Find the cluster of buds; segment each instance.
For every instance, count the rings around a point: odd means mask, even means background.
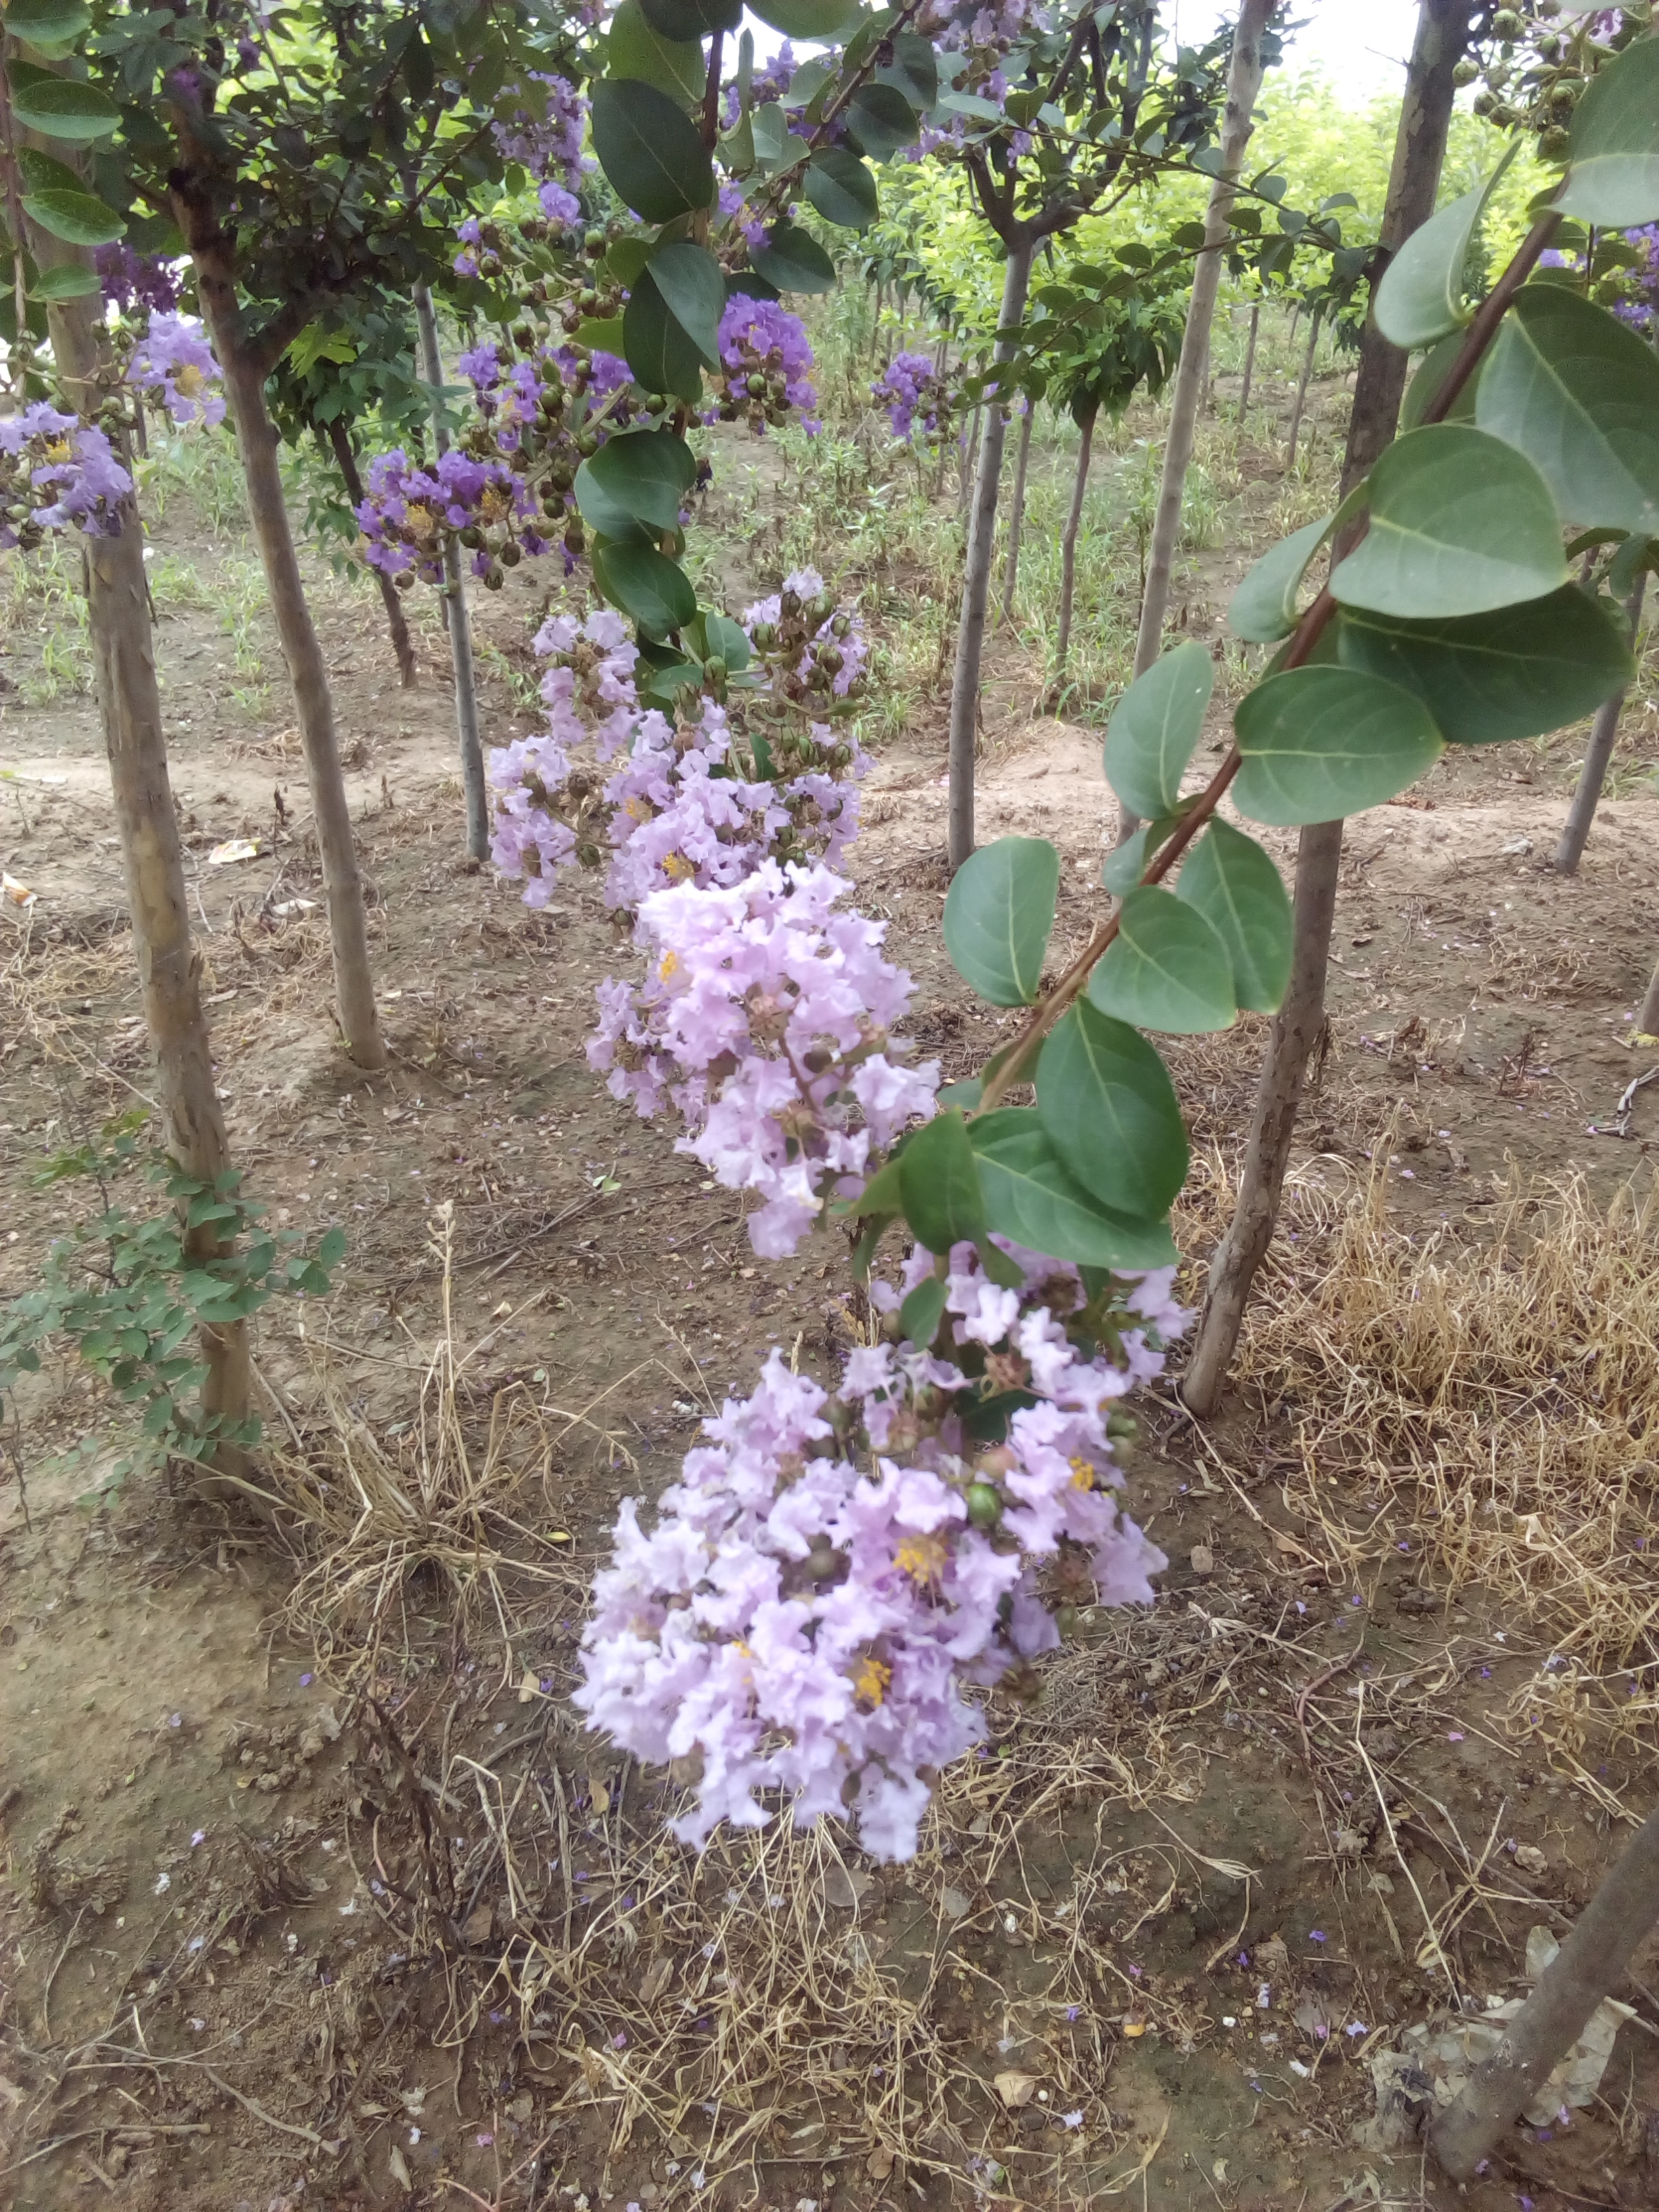
[[[1486,50],[1480,57],[1468,56],[1455,67],[1454,80],[1461,87],[1478,84],[1473,111],[1501,130],[1526,130],[1536,134],[1538,155],[1547,162],[1565,161],[1571,151],[1571,121],[1588,80],[1599,61],[1651,27],[1652,9],[1642,0],[1620,9],[1564,9],[1560,0],[1530,0],[1528,6],[1499,6],[1487,25]]]
[[[117,459],[106,428],[39,401],[0,421],[0,549],[34,550],[48,534],[76,524],[88,536],[119,535],[121,502],[132,489],[131,476]]]
[[[787,420],[792,411],[815,409],[816,393],[810,379],[814,356],[801,321],[772,301],[756,300],[739,292],[726,304],[718,331],[722,377],[714,415],[723,422],[746,421],[756,435]],[[806,414],[804,427],[814,431],[817,422]]]
[[[773,694],[806,714],[830,718],[853,710],[867,690],[867,645],[856,615],[839,605],[816,570],[805,569],[787,577],[780,592],[750,607],[744,619],[756,656],[770,669]]]

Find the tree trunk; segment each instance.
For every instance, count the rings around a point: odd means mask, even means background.
[[[1272,1240],[1308,1054],[1323,1030],[1326,975],[1341,850],[1340,822],[1305,827],[1300,836],[1295,899],[1295,945],[1291,986],[1269,1036],[1234,1218],[1212,1260],[1209,1287],[1180,1395],[1191,1412],[1203,1419],[1214,1413],[1234,1352],[1251,1284]],[[1432,213],[1444,156],[1455,89],[1452,73],[1466,44],[1475,0],[1421,0],[1382,229],[1381,255],[1392,254]],[[1382,337],[1372,315],[1362,342],[1340,486],[1343,497],[1366,474],[1395,434],[1407,367],[1407,356]],[[1372,271],[1372,298],[1382,271]]]
[[[1429,2130],[1429,2142],[1442,2169],[1455,2180],[1469,2180],[1541,2087],[1622,1974],[1634,1951],[1659,1917],[1659,1809],[1650,1815],[1606,1877],[1516,2014],[1508,2022],[1499,2050],[1476,2068],[1460,2096],[1435,2118]]]
[[[460,546],[452,533],[446,534],[444,554],[445,583],[443,595],[454,673],[459,749],[465,801],[467,853],[477,862],[488,859],[489,849],[489,804],[481,744],[473,653]],[[438,393],[444,380],[434,312],[428,289],[422,283],[414,289],[425,380],[431,388],[435,443],[441,455],[448,449],[449,439],[438,417]]]
[[[1293,405],[1290,428],[1285,468],[1287,474],[1294,470],[1307,392],[1314,364],[1323,310],[1322,302],[1313,311],[1309,337]]]
[[[1054,665],[1049,695],[1051,704],[1057,708],[1067,661],[1074,599],[1076,549],[1091,459],[1092,442],[1099,407],[1091,406],[1079,422],[1080,439],[1071,504],[1062,537],[1061,584]]]
[[[1172,567],[1180,536],[1185,482],[1193,453],[1199,408],[1206,384],[1215,306],[1221,271],[1221,247],[1229,229],[1237,180],[1253,127],[1253,112],[1263,73],[1262,36],[1276,0],[1242,0],[1233,42],[1220,145],[1221,167],[1213,184],[1206,217],[1206,244],[1198,255],[1173,392],[1158,499],[1151,538],[1133,665],[1137,678],[1158,659],[1169,602]],[[1120,810],[1120,841],[1133,834],[1139,819],[1126,807]]]
[[[1005,573],[1003,603],[1003,617],[1010,622],[1013,620],[1029,459],[1035,415],[1035,402],[1027,395],[1020,435],[1010,519],[1010,528]]]
[[[131,495],[121,503],[118,536],[82,538],[97,698],[109,764],[131,921],[167,1152],[189,1176],[209,1182],[228,1169],[229,1156],[199,988],[200,960],[191,945],[177,811],[172,793],[155,661],[141,522]],[[96,411],[109,359],[100,297],[48,304],[48,325],[57,374],[68,406],[87,416]],[[205,1370],[202,1411],[234,1425],[246,1421],[250,1409],[250,1374],[246,1323],[204,1326],[198,1335]],[[91,264],[91,254],[67,248],[37,230],[29,240],[39,265]],[[219,1257],[225,1248],[210,1224],[185,1232],[185,1251],[198,1263]],[[218,1463],[234,1473],[240,1455],[234,1447],[221,1446]]]
[[[970,422],[958,448],[958,513],[964,511],[968,504],[969,489],[974,479],[976,460],[980,451],[983,417],[983,403],[973,409]]]
[[[1636,1030],[1638,1035],[1652,1037],[1659,1036],[1659,964],[1656,964],[1637,1019]]]
[[[399,595],[389,576],[378,568],[372,570],[383,602],[404,689],[416,687],[418,667]],[[348,428],[337,416],[327,427],[331,448],[354,510],[362,505],[366,495]]]
[[[373,1070],[386,1066],[369,963],[365,900],[342,772],[325,660],[308,606],[283,494],[276,433],[264,402],[265,365],[244,343],[229,243],[216,221],[206,197],[182,191],[174,184],[173,206],[194,264],[202,309],[221,367],[243,468],[250,512],[294,697],[319,842],[331,939],[337,1011],[349,1051],[358,1066]]]
[[[1602,703],[1596,712],[1575,794],[1553,857],[1554,868],[1565,875],[1576,874],[1590,830],[1615,741],[1619,720],[1626,694],[1623,690]],[[1647,575],[1644,570],[1626,605],[1633,648],[1638,642]]]
[[[987,406],[971,512],[962,609],[953,677],[950,726],[948,864],[954,872],[974,851],[975,745],[980,692],[980,678],[1006,416],[1006,403],[1000,394]],[[993,364],[1011,359],[1018,341],[1000,334],[1016,331],[1024,317],[1033,250],[1028,242],[1008,253]]]
[[[1261,306],[1260,301],[1252,303],[1249,321],[1247,349],[1240,403],[1241,421],[1249,410],[1252,389],[1258,342]]]

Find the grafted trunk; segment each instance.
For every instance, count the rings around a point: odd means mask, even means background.
[[[452,534],[446,534],[444,602],[454,672],[459,750],[465,803],[467,853],[473,860],[487,860],[489,849],[488,798],[481,744],[474,660],[460,547]],[[415,288],[415,303],[422,346],[423,373],[432,395],[434,440],[441,456],[450,442],[438,416],[438,394],[444,378],[434,313],[429,289],[423,284]]]
[[[1623,690],[1601,704],[1595,715],[1578,783],[1553,860],[1557,871],[1570,875],[1577,872],[1589,834],[1617,736],[1619,721],[1626,695]],[[1648,574],[1642,572],[1625,606],[1633,647],[1638,643]]]
[[[1073,611],[1077,546],[1091,459],[1093,438],[1099,410],[1091,405],[1079,420],[1080,439],[1071,503],[1062,536],[1061,582],[1054,663],[1050,688],[1050,702],[1057,708],[1066,668]]]
[[[950,725],[949,865],[954,872],[974,851],[975,749],[980,695],[980,680],[1006,416],[1006,400],[1000,394],[980,410],[984,418],[970,518],[962,608],[954,667]],[[1027,297],[1033,246],[1027,242],[1008,253],[993,363],[1000,364],[1012,357]]]
[[[1022,422],[1010,518],[1010,529],[1004,580],[1003,611],[1005,620],[1013,620],[1030,451],[1035,416],[1035,402],[1028,397]]]
[[[410,690],[417,684],[417,668],[414,650],[400,598],[390,577],[378,567],[372,570],[382,599],[403,687]],[[366,495],[348,428],[337,416],[328,426],[328,434],[337,466],[355,511],[362,504]]]
[[[321,858],[331,944],[337,1012],[350,1056],[360,1067],[373,1070],[386,1065],[369,963],[365,899],[342,771],[325,660],[307,600],[282,486],[276,432],[264,402],[265,365],[244,342],[229,242],[216,220],[207,196],[174,183],[173,207],[194,264],[203,313],[219,361],[236,435],[253,527],[293,694]]]
[[[1311,824],[1300,833],[1296,887],[1292,979],[1273,1025],[1261,1075],[1234,1217],[1212,1261],[1209,1286],[1180,1394],[1191,1412],[1205,1419],[1215,1411],[1233,1354],[1251,1285],[1273,1233],[1308,1058],[1324,1027],[1326,977],[1342,845],[1342,823]],[[1466,46],[1475,0],[1421,0],[1382,229],[1381,254],[1392,254],[1433,212],[1452,112],[1454,70]],[[1362,343],[1341,479],[1342,495],[1364,477],[1395,434],[1407,366],[1407,356],[1382,338],[1371,316]],[[1382,270],[1372,275],[1373,300]]]

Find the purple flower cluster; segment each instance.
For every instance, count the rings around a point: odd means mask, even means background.
[[[178,425],[196,422],[212,427],[224,421],[227,403],[219,385],[220,369],[198,319],[174,313],[152,313],[146,333],[135,349],[127,373],[128,380],[143,390],[159,392],[169,417]]]
[[[792,652],[798,636],[801,647],[799,661],[785,673],[785,694],[802,704],[817,690],[844,702],[860,684],[866,669],[868,648],[863,629],[856,616],[836,605],[818,571],[806,568],[785,578],[780,592],[752,604],[744,613],[743,624],[758,650],[765,652],[787,641],[787,649]]]
[[[948,435],[951,426],[952,403],[948,386],[928,355],[903,351],[896,355],[872,389],[872,398],[886,408],[893,434],[902,441],[914,440],[918,418],[923,441],[933,443]]]
[[[757,300],[738,293],[728,301],[719,325],[718,342],[722,370],[721,394],[711,419],[746,420],[757,435],[768,424],[785,422],[791,409],[807,410],[817,407],[816,392],[810,380],[815,359],[802,322],[774,301]],[[820,427],[809,413],[803,426],[811,432]]]
[[[661,1500],[655,1528],[641,1529],[635,1500],[624,1500],[585,1639],[578,1706],[625,1748],[650,1761],[686,1760],[696,1770],[696,1800],[673,1832],[700,1845],[719,1821],[760,1827],[787,1803],[798,1823],[854,1814],[863,1849],[883,1860],[913,1857],[935,1771],[983,1738],[986,1722],[963,1688],[995,1683],[1060,1641],[1066,1613],[1085,1603],[1149,1602],[1164,1558],[1118,1510],[1109,1408],[1163,1366],[1163,1345],[1185,1324],[1170,1299],[1170,1272],[1115,1284],[1109,1316],[1091,1306],[1076,1271],[996,1240],[1021,1277],[1018,1290],[991,1282],[974,1247],[913,1256],[905,1279],[944,1276],[944,1352],[899,1338],[854,1350],[832,1397],[773,1352],[753,1396],[726,1401]],[[979,1408],[1013,1389],[1022,1394],[1000,1442],[976,1442]]]
[[[580,219],[581,210],[576,193],[581,176],[596,165],[582,153],[588,103],[563,76],[531,71],[530,79],[548,88],[548,109],[544,119],[521,110],[510,123],[497,122],[492,126],[497,146],[504,158],[520,164],[539,185],[538,197],[543,214],[549,221],[566,227]]]
[[[124,313],[137,307],[166,313],[176,308],[180,296],[180,285],[172,265],[163,258],[142,255],[124,242],[116,242],[94,248],[94,264],[100,280],[105,300]]]
[[[411,574],[433,585],[443,582],[444,532],[512,529],[526,552],[545,551],[546,541],[538,533],[536,504],[524,480],[502,462],[478,459],[459,448],[452,448],[428,468],[398,448],[376,457],[369,465],[368,495],[356,511],[369,563],[392,578]],[[474,554],[474,573],[485,574],[489,555],[480,551]]]
[[[120,530],[119,504],[132,491],[132,478],[116,457],[105,432],[46,402],[37,402],[0,421],[0,550],[34,547],[46,533],[75,525],[89,536],[117,536]]]
[[[747,1223],[754,1250],[767,1259],[792,1254],[831,1196],[857,1194],[872,1146],[889,1146],[913,1118],[931,1116],[939,1076],[938,1062],[905,1066],[906,1046],[890,1034],[909,1005],[911,979],[881,957],[885,924],[836,908],[851,885],[825,865],[782,866],[769,858],[732,885],[681,884],[650,894],[641,902],[635,936],[652,963],[642,986],[600,985],[601,1024],[588,1047],[590,1063],[610,1075],[610,1088],[648,1117],[670,1099],[690,1127],[676,1147],[699,1158],[724,1187],[757,1191],[764,1201]]]

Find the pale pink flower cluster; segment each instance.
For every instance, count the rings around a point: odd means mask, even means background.
[[[622,1504],[611,1565],[599,1576],[575,1703],[621,1746],[645,1760],[687,1762],[697,1795],[673,1832],[700,1845],[720,1820],[758,1827],[787,1808],[798,1821],[855,1815],[863,1849],[883,1860],[914,1856],[934,1772],[985,1735],[983,1713],[963,1691],[993,1683],[1060,1640],[1054,1613],[1079,1603],[1149,1601],[1164,1557],[1117,1509],[1109,1409],[1162,1365],[1162,1345],[1185,1323],[1169,1299],[1170,1273],[1118,1282],[1091,1302],[1076,1271],[996,1240],[1023,1278],[1017,1290],[990,1281],[974,1247],[959,1246],[946,1259],[945,1340],[957,1344],[957,1360],[902,1340],[853,1351],[833,1398],[772,1352],[754,1396],[726,1402],[663,1498],[648,1534],[631,1498]],[[1018,1393],[1000,1442],[975,1442],[988,1399]],[[932,1255],[918,1252],[905,1271],[908,1282],[934,1270]]]
[[[794,672],[804,683],[811,680],[816,657],[833,659],[830,687],[837,698],[845,698],[864,671],[867,659],[867,642],[858,618],[840,609],[832,609],[812,634]],[[792,595],[805,605],[825,598],[824,579],[810,567],[786,576],[780,592],[752,604],[743,614],[743,625],[749,634],[776,628],[783,618],[784,601]]]
[[[890,1033],[909,1006],[911,979],[880,954],[886,925],[836,908],[851,885],[825,866],[782,867],[769,860],[733,886],[681,885],[650,894],[641,904],[635,937],[651,960],[643,985],[608,981],[599,987],[600,1025],[587,1046],[591,1064],[608,1074],[610,1089],[648,1117],[670,1100],[690,1126],[677,1148],[697,1157],[724,1187],[757,1191],[763,1203],[747,1220],[751,1245],[763,1258],[793,1253],[831,1196],[860,1190],[872,1146],[888,1147],[913,1120],[933,1114],[939,1064],[906,1065],[906,1045]]]

